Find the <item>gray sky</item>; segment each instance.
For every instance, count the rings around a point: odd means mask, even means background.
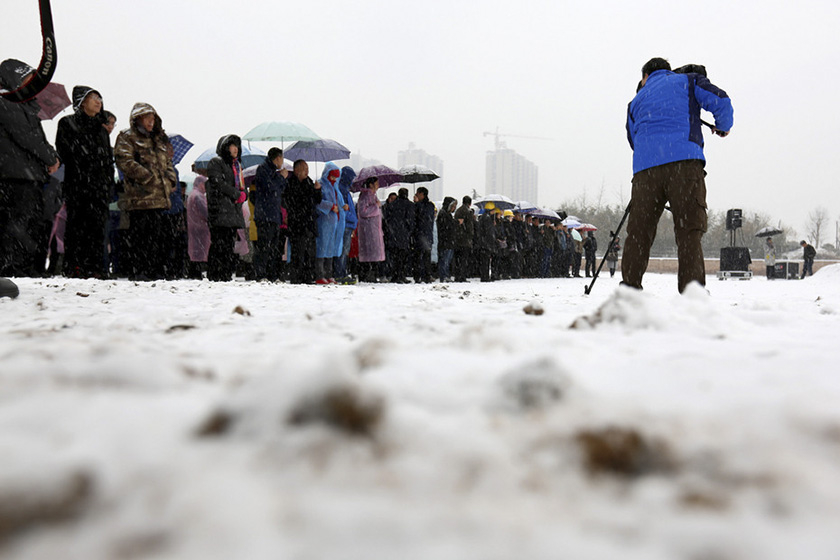
[[[484,131],[554,138],[550,141],[508,138],[507,144],[540,166],[540,204],[553,207],[582,195],[613,204],[629,200],[632,155],[624,131],[626,106],[634,94],[643,62],[661,55],[677,66],[687,63],[706,64],[711,81],[729,93],[735,110],[735,125],[728,139],[706,136],[708,203],[716,211],[734,207],[765,213],[804,233],[808,212],[820,205],[828,208],[832,223],[840,217],[840,183],[837,170],[840,151],[840,78],[834,67],[840,58],[840,4],[829,1],[661,2],[643,0],[575,2],[523,0],[519,2],[440,0],[407,3],[398,0],[318,1],[289,3],[267,0],[219,3],[208,0],[52,0],[59,60],[54,80],[69,86],[85,83],[102,91],[106,107],[118,115],[118,128],[125,128],[131,106],[138,101],[150,102],[161,115],[168,133],[182,133],[196,144],[189,161],[226,133],[244,134],[263,120],[295,120],[367,157],[395,166],[398,152],[412,143],[444,159],[446,194],[460,197],[474,188],[483,194],[485,154],[494,144]],[[35,65],[41,56],[37,0],[4,0],[0,58],[19,58]],[[49,138],[54,139],[55,123],[44,124]]]

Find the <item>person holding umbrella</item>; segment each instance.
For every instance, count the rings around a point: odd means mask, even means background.
[[[773,280],[775,277],[775,269],[776,251],[772,237],[767,237],[765,244],[765,253],[764,257],[766,268],[766,274],[767,280]]]
[[[288,171],[283,169],[284,153],[280,148],[272,147],[268,151],[265,161],[257,168],[255,180],[256,188],[253,198],[257,236],[254,260],[255,278],[276,281],[280,280],[282,275],[282,262],[286,236],[281,227],[284,222],[282,214],[282,197],[287,185]]]
[[[375,282],[377,277],[376,269],[377,263],[385,262],[385,247],[382,224],[382,210],[376,194],[379,187],[379,181],[377,177],[368,177],[363,184],[357,205],[358,217],[357,233],[359,249],[358,261],[363,268],[360,272],[360,280]]]
[[[75,278],[105,278],[108,272],[104,267],[103,254],[103,245],[106,235],[106,223],[109,217],[109,203],[114,187],[114,167],[113,154],[105,124],[102,98],[98,90],[85,86],[76,86],[73,90],[73,114],[62,118],[57,125],[56,148],[65,166],[65,175],[63,191],[67,208],[67,218],[64,242],[65,246],[64,276]]]

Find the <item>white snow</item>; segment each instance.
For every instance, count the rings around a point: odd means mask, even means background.
[[[840,553],[840,266],[834,264],[803,281],[710,281],[679,296],[673,275],[647,275],[642,293],[617,288],[617,278],[602,277],[586,297],[583,280],[521,280],[486,284],[305,286],[245,283],[19,280],[20,298],[0,300],[0,554],[10,559],[452,559],[539,559],[836,560]]]

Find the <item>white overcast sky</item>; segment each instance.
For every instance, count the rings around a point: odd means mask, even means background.
[[[708,203],[716,211],[734,207],[766,213],[803,233],[809,211],[818,206],[828,207],[832,222],[840,217],[840,78],[836,68],[840,55],[840,4],[833,1],[576,1],[357,0],[343,1],[77,0],[52,0],[59,60],[54,80],[69,86],[85,83],[102,91],[106,108],[118,114],[118,129],[126,126],[131,105],[140,100],[156,106],[169,133],[182,133],[197,145],[190,159],[228,132],[242,135],[264,120],[295,120],[367,157],[395,166],[398,152],[411,142],[444,160],[446,194],[460,197],[474,189],[483,194],[485,154],[494,144],[484,131],[549,138],[553,141],[507,138],[507,144],[540,166],[540,204],[556,207],[585,193],[615,205],[630,198],[631,156],[624,129],[627,102],[633,97],[644,61],[661,55],[677,66],[687,63],[706,64],[711,81],[728,92],[735,108],[735,128],[726,140],[706,135]],[[19,58],[35,65],[41,56],[37,0],[1,0],[0,58]],[[47,122],[44,128],[52,142],[56,124]]]

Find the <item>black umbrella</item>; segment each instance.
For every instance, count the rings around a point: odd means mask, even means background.
[[[439,178],[439,175],[426,166],[414,164],[416,165],[408,165],[399,169],[399,172],[402,177],[398,182],[405,183],[419,183],[432,181]]]
[[[768,226],[761,229],[756,232],[755,237],[769,237],[781,234],[784,232],[776,227]]]

